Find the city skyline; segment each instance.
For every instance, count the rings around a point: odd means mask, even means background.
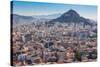
[[[11,39],[11,65],[14,66],[24,66],[31,65],[58,64],[70,63],[87,62],[96,62],[98,57],[97,48],[97,38],[98,34],[97,25],[98,25],[97,20],[95,21],[92,20],[97,18],[97,6],[81,5],[63,4],[51,3],[33,2],[17,1],[13,1],[15,2],[11,2],[12,8],[11,6],[12,11],[10,12],[13,13],[9,16],[11,16]],[[58,14],[61,16],[52,15],[50,18],[50,14]],[[36,18],[36,15],[40,15],[38,16]],[[43,16],[46,15],[48,16]]]

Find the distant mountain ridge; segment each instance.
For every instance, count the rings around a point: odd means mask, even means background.
[[[34,15],[33,17],[41,19],[45,18],[46,19],[54,19],[62,15],[63,14],[57,13],[59,14],[55,14],[45,15]]]
[[[15,14],[10,14],[14,16],[12,17],[19,17],[25,19],[32,19],[34,18],[30,16],[26,16]]]
[[[32,21],[34,19],[36,19],[30,16],[24,16],[15,14],[11,14],[12,19],[13,21],[13,25],[18,24],[28,23]]]
[[[81,16],[74,10],[70,9],[70,10],[62,14],[58,13],[60,14],[45,15],[41,15],[35,16],[37,15],[31,16],[24,16],[16,14],[11,14],[12,19],[13,23],[13,25],[19,24],[23,24],[26,23],[24,24],[30,23],[37,22],[35,23],[44,22],[46,21],[48,23],[53,23],[53,24],[57,22],[64,23],[82,23],[86,25],[91,25],[96,24],[96,22],[90,19],[85,18]]]

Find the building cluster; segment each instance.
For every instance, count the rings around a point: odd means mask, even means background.
[[[32,23],[34,24],[26,24],[20,25],[13,27],[12,36],[12,46],[11,46],[13,51],[12,52],[13,65],[29,65],[42,64],[46,64],[63,63],[80,62],[96,61],[97,57],[97,34],[98,33],[94,32],[94,28],[90,26],[83,26],[81,23],[80,25],[76,24],[70,24],[64,23],[60,24],[60,23],[55,24],[52,26],[47,26],[49,25],[44,23],[42,24],[38,24]]]

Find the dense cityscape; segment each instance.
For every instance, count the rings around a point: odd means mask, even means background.
[[[55,63],[59,64],[63,63],[82,62],[92,62],[97,60],[97,26],[96,22],[93,23],[96,23],[91,25],[89,24],[85,24],[81,22],[80,23],[74,22],[74,20],[67,22],[65,22],[66,20],[64,22],[60,22],[62,20],[65,20],[63,19],[60,20],[60,21],[56,21],[57,19],[55,21],[55,19],[51,21],[42,21],[41,19],[41,22],[35,21],[31,23],[27,24],[22,24],[14,26],[13,25],[12,36],[12,48],[13,52],[12,55],[13,61],[12,61],[14,66],[28,65],[43,64],[55,64]],[[76,15],[77,15],[75,11],[73,10],[69,10],[68,12],[64,14],[59,18],[59,20],[62,16],[65,18],[66,16],[65,14],[70,14],[72,19],[72,16],[77,17]],[[74,19],[77,20],[77,19],[78,18]]]

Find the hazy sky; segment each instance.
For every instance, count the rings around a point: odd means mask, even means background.
[[[28,16],[41,15],[45,15],[56,14],[61,13],[59,14],[66,12],[71,9],[72,9],[78,12],[81,16],[95,20],[97,19],[97,6],[82,5],[77,5],[67,4],[63,4],[49,3],[34,2],[17,1],[13,1],[13,13],[16,14]]]

